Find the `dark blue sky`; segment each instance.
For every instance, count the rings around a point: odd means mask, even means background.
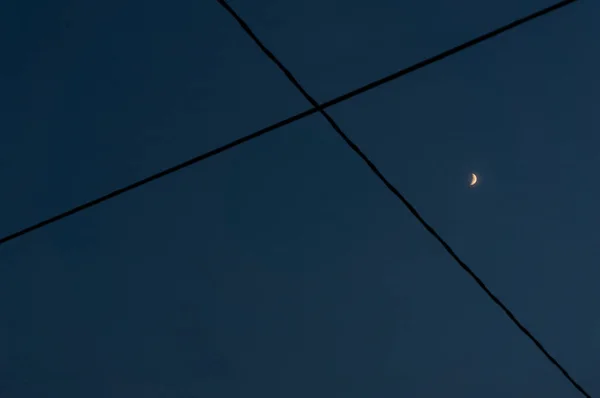
[[[320,116],[316,115],[105,204],[0,247],[0,396],[9,398],[316,397],[579,397],[577,393],[353,154]],[[575,4],[452,58],[331,109],[331,114],[425,217],[591,394],[600,395],[600,295],[599,192],[596,175],[600,167],[598,49],[600,5],[590,1]],[[0,180],[0,234],[4,235],[307,108],[308,104],[215,1],[117,1],[13,0],[0,3]],[[318,100],[322,102],[549,4],[547,0],[481,2],[433,0],[415,2],[306,0],[290,2],[236,0],[230,3]],[[466,188],[470,171],[481,175],[478,189]]]

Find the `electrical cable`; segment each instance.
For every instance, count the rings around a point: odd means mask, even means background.
[[[128,185],[117,189],[95,199],[89,201],[0,238],[0,245],[13,240],[100,204],[121,195],[186,168],[259,137],[332,106],[340,103],[411,73],[490,39],[516,27],[563,7],[578,0],[566,0],[517,20],[424,60],[325,102],[316,107],[311,108],[221,146],[151,175]]]
[[[495,304],[499,306],[508,317],[537,347],[552,364],[556,366],[574,387],[586,397],[592,397],[574,379],[567,371],[547,350],[541,343],[516,317],[507,307],[485,284],[466,263],[464,263],[449,245],[436,231],[431,225],[427,223],[412,204],[391,184],[366,155],[344,132],[328,113],[310,96],[293,75],[258,38],[244,20],[223,0],[217,0],[237,22],[240,26],[270,60],[274,62],[290,81],[315,108],[319,108],[319,111],[343,140],[368,166],[371,170],[398,199],[404,204],[411,213],[423,226],[444,248],[460,266],[479,286]],[[573,1],[565,1],[557,4],[565,5]]]

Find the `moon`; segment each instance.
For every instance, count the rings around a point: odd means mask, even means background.
[[[471,181],[469,185],[471,187],[475,186],[478,180],[478,177],[475,175],[477,174],[471,173]]]

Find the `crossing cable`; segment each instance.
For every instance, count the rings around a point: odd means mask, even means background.
[[[13,240],[88,209],[121,195],[186,168],[259,137],[332,106],[348,100],[354,97],[397,79],[403,76],[437,62],[490,39],[523,24],[573,3],[578,0],[566,0],[514,21],[508,24],[424,60],[337,97],[285,119],[185,161],[144,178],[63,212],[0,238],[0,245]]]
[[[407,208],[431,235],[436,239],[467,274],[471,277],[496,305],[498,305],[513,323],[531,340],[550,362],[556,366],[574,387],[586,397],[591,397],[574,379],[567,371],[547,350],[541,343],[516,317],[498,297],[494,295],[491,291],[469,266],[464,263],[449,245],[435,230],[431,225],[426,222],[416,209],[386,178],[366,155],[342,130],[329,114],[321,107],[319,111],[343,140],[368,166],[371,170],[385,185]],[[315,108],[319,108],[317,101],[311,97],[294,76],[258,38],[247,24],[233,9],[225,0],[217,0],[232,16],[246,33],[269,59],[274,62],[290,81]]]

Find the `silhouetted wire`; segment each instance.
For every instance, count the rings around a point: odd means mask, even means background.
[[[226,144],[171,167],[163,170],[131,184],[113,191],[102,196],[15,232],[0,238],[0,245],[54,223],[116,197],[202,161],[280,128],[327,108],[342,102],[413,72],[487,40],[518,26],[578,0],[569,0],[557,4],[510,23],[450,49],[394,73],[330,100],[318,106],[311,108]]]
[[[516,317],[499,298],[497,298],[471,268],[464,263],[449,245],[423,218],[401,193],[391,184],[357,145],[346,135],[332,118],[317,102],[314,98],[310,96],[293,75],[258,38],[244,20],[223,0],[217,0],[232,16],[269,59],[275,63],[291,82],[315,108],[319,108],[319,111],[350,148],[361,158],[385,185],[409,210],[423,226],[445,249],[450,255],[462,268],[504,312],[515,325],[531,340],[550,362],[556,366],[575,388],[587,397],[591,397],[573,378],[566,370]],[[573,2],[574,1],[564,1],[537,13],[539,15],[561,7]]]

